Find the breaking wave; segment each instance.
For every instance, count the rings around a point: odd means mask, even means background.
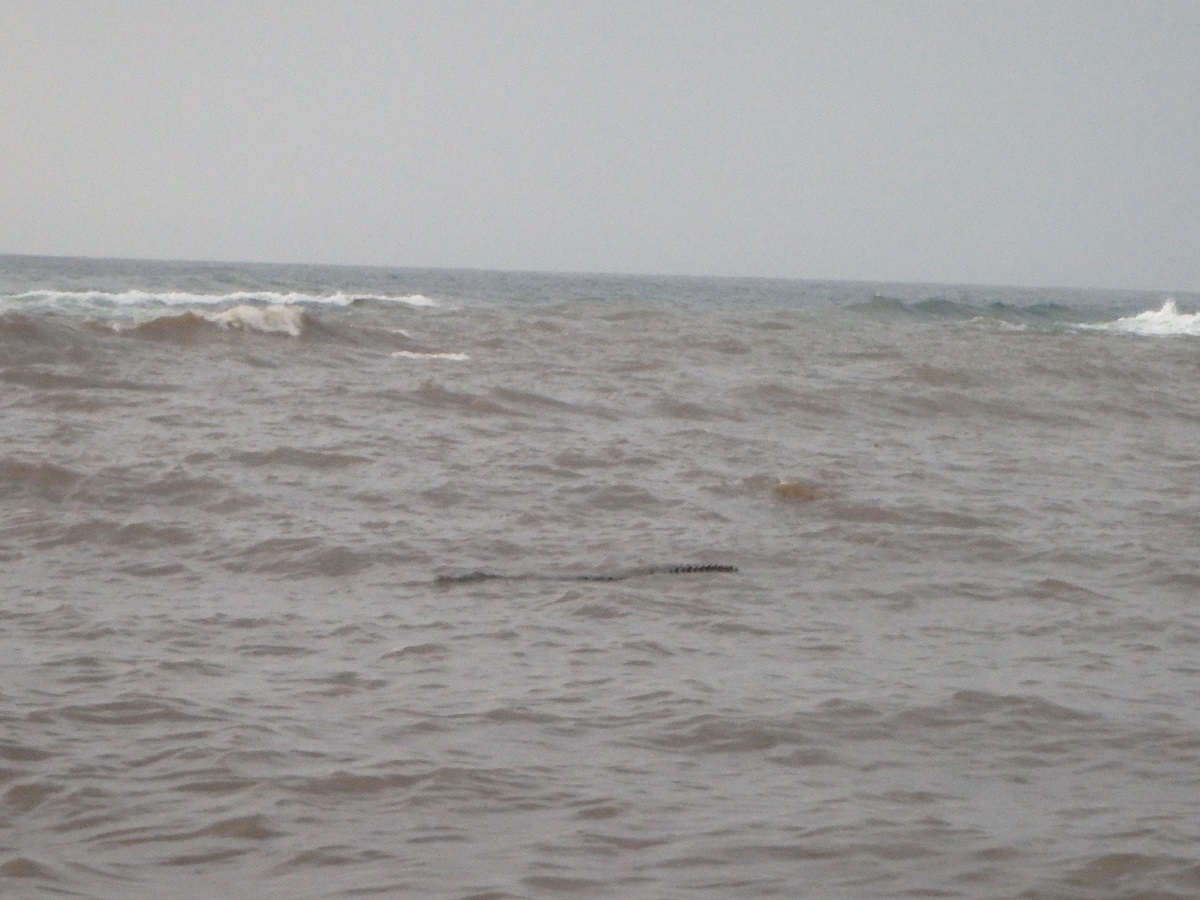
[[[1114,321],[1079,327],[1100,331],[1158,336],[1169,335],[1185,335],[1200,336],[1200,313],[1179,313],[1175,301],[1168,298],[1160,310],[1150,310],[1137,315],[1118,319]]]
[[[108,323],[107,327],[119,333],[128,333],[147,338],[168,339],[183,338],[214,325],[224,330],[237,330],[270,334],[284,334],[293,337],[300,337],[308,320],[301,308],[279,304],[262,307],[245,304],[240,304],[221,311],[190,310],[177,314],[156,317],[133,324],[116,322]]]
[[[278,304],[262,307],[240,304],[219,313],[198,313],[201,317],[223,328],[227,328],[268,333],[282,333],[298,338],[303,331],[304,317],[303,313],[299,308]]]
[[[39,314],[81,316],[119,332],[130,332],[151,337],[170,338],[194,332],[199,328],[215,325],[222,329],[299,337],[314,320],[305,316],[304,310],[314,307],[348,307],[358,303],[371,303],[415,307],[438,307],[439,302],[420,294],[392,295],[337,292],[327,294],[299,292],[247,291],[213,294],[176,291],[148,291],[135,289],[121,292],[40,290],[0,295],[0,314],[18,315]]]
[[[456,361],[466,361],[470,358],[467,354],[459,352],[422,352],[403,350],[393,351],[390,355],[394,358],[414,358],[437,359]]]
[[[434,307],[439,305],[437,301],[420,294],[400,296],[337,292],[330,294],[312,294],[299,292],[245,291],[220,294],[208,294],[187,292],[130,290],[121,292],[36,290],[18,294],[0,295],[0,308],[45,307],[64,309],[83,307],[129,307],[163,305],[174,306],[219,305],[261,303],[272,305],[320,304],[338,306],[347,306],[360,302],[396,303],[419,307]]]

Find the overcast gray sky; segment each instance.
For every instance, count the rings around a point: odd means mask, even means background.
[[[727,275],[1200,290],[1200,2],[597,2],[97,2],[0,0],[0,253]]]

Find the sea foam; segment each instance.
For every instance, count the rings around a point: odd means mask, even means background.
[[[433,307],[439,305],[437,301],[420,294],[398,296],[337,292],[330,294],[312,294],[300,292],[243,291],[220,294],[205,294],[188,292],[131,290],[120,292],[39,290],[0,297],[0,303],[13,306],[32,305],[43,305],[69,309],[73,306],[97,306],[122,307],[156,305],[185,306],[242,304],[255,302],[274,305],[317,304],[346,306],[363,301],[403,304],[420,307]]]
[[[199,316],[224,328],[229,328],[268,333],[283,333],[298,338],[303,330],[304,316],[302,310],[296,307],[279,304],[262,307],[245,304],[240,304],[218,313],[196,312]]]
[[[459,352],[420,352],[403,350],[395,351],[390,354],[393,358],[415,358],[438,359],[456,361],[464,361],[469,360],[469,355]]]
[[[1167,299],[1161,309],[1147,311],[1134,316],[1126,317],[1110,322],[1082,327],[1094,330],[1145,335],[1189,335],[1200,336],[1200,313],[1188,314],[1179,314],[1174,299]]]

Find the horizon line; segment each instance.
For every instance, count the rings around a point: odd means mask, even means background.
[[[84,254],[60,254],[0,252],[0,259],[34,259],[176,264],[181,265],[294,267],[488,273],[556,277],[585,277],[786,282],[819,284],[901,285],[911,287],[923,287],[1013,290],[1096,291],[1109,293],[1168,294],[1200,295],[1200,289],[1168,288],[1137,288],[1090,285],[1022,284],[1016,283],[863,278],[769,275],[675,273],[671,272],[630,272],[595,270],[568,270],[517,268],[495,268],[483,266],[450,266],[374,263],[312,262],[241,259],[210,259],[144,256],[107,256]]]

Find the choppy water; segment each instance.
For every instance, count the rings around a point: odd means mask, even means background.
[[[824,898],[1192,898],[1200,895],[1200,573],[1196,561],[1200,428],[1200,297],[1180,295],[7,258],[0,266],[0,893],[17,897]],[[737,566],[737,573],[643,574],[640,569],[692,565]]]

